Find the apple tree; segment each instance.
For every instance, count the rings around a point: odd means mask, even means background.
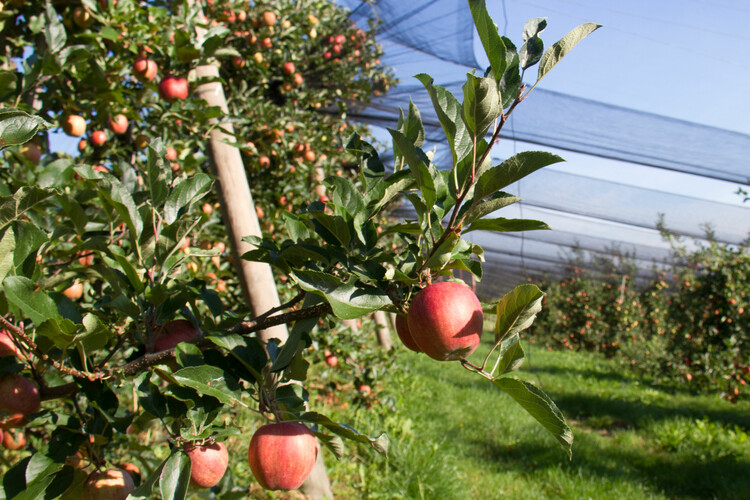
[[[508,117],[533,89],[522,84],[526,69],[538,64],[537,82],[597,24],[583,24],[546,50],[539,36],[547,22],[538,18],[526,24],[521,49],[499,34],[482,0],[467,2],[491,65],[483,75],[468,74],[461,101],[425,75],[417,76],[431,96],[453,155],[452,169],[439,171],[423,148],[424,131],[418,109],[411,105],[391,131],[394,167],[384,165],[363,131],[346,120],[346,102],[361,101],[393,84],[372,35],[351,25],[342,11],[328,2],[228,2],[100,0],[29,2],[15,0],[0,10],[5,54],[0,55],[0,145],[4,152],[0,202],[0,355],[0,428],[25,432],[27,448],[12,455],[2,481],[4,498],[186,498],[187,492],[209,487],[223,499],[247,494],[248,483],[240,475],[224,474],[231,457],[225,443],[241,441],[248,432],[236,416],[251,412],[264,424],[247,444],[248,464],[261,487],[295,489],[311,470],[321,444],[340,458],[346,439],[387,453],[387,436],[368,436],[308,408],[306,387],[311,343],[324,334],[319,320],[342,321],[383,310],[403,315],[399,334],[436,360],[454,360],[513,398],[555,436],[569,454],[573,437],[559,409],[538,387],[510,376],[524,360],[519,334],[533,322],[543,295],[534,285],[522,285],[495,303],[481,304],[471,291],[451,277],[458,268],[482,278],[482,249],[461,237],[473,230],[515,231],[547,228],[541,221],[498,218],[494,212],[519,200],[501,189],[560,158],[544,152],[523,152],[493,167],[490,153]],[[213,156],[206,144],[211,130],[232,124],[227,144],[240,150],[266,235],[242,235],[254,248],[241,257],[274,267],[285,302],[267,311],[248,311],[232,271],[241,259],[228,253],[223,218],[230,200],[214,198]],[[468,360],[481,338],[483,309],[497,313],[491,352],[483,360]],[[77,157],[50,151],[49,131],[59,126],[67,134],[81,138]],[[217,81],[225,87],[226,109],[208,105],[190,90]],[[415,220],[387,222],[384,213],[401,200],[414,206]],[[287,340],[263,339],[258,332],[280,324],[291,326]],[[196,69],[208,63],[220,69],[208,82]]]

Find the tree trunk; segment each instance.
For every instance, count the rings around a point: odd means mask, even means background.
[[[392,342],[391,335],[386,314],[384,311],[379,310],[374,312],[373,316],[377,326],[376,330],[379,346],[387,351],[392,348]]]

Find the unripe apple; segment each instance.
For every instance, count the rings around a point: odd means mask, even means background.
[[[271,490],[291,490],[299,488],[312,470],[318,454],[318,446],[316,437],[304,424],[292,422],[282,422],[263,425],[256,431],[251,440],[248,451],[248,461],[253,474],[263,488]]]
[[[286,75],[290,76],[294,74],[295,72],[295,67],[294,63],[290,62],[287,62],[283,64],[282,68],[282,72]]]
[[[185,78],[172,75],[168,75],[163,78],[159,84],[159,93],[162,98],[166,100],[186,99],[188,97],[189,89],[188,82]]]
[[[407,319],[410,334],[417,346],[431,358],[442,361],[463,359],[475,351],[480,342],[483,326],[483,315],[480,303],[473,291],[464,284],[456,282],[441,282],[429,285],[419,292],[411,303]]]
[[[413,339],[411,334],[409,330],[407,316],[398,314],[395,321],[396,331],[403,344],[409,349],[416,352],[422,352],[422,351]]]
[[[272,26],[276,23],[277,17],[275,13],[271,11],[265,11],[262,15],[262,19],[263,23],[267,26]]]
[[[154,353],[172,348],[181,342],[189,342],[200,337],[200,331],[188,320],[181,319],[168,322],[163,325],[156,333],[154,340]]]
[[[79,6],[74,9],[73,14],[73,20],[76,25],[81,28],[86,28],[92,24],[93,19],[89,11],[81,6]]]
[[[263,62],[264,58],[263,59],[263,54],[259,52],[257,52],[253,54],[253,58],[257,64],[259,64]]]
[[[131,477],[125,470],[115,468],[94,472],[90,475],[84,484],[81,493],[81,500],[126,500],[130,493],[135,490],[135,486]]]
[[[41,402],[38,388],[32,381],[18,374],[7,374],[0,377],[0,417],[2,420],[0,427],[5,428],[9,428],[22,426],[28,416],[39,411]]]
[[[113,133],[120,135],[126,133],[128,128],[129,122],[126,116],[122,114],[118,114],[108,119],[108,124]]]
[[[107,137],[105,131],[98,130],[91,133],[90,140],[92,144],[96,147],[101,147],[106,143]]]
[[[83,117],[76,115],[68,115],[63,118],[62,125],[63,130],[67,135],[80,137],[85,133],[86,127],[86,123]]]
[[[143,82],[148,81],[152,81],[157,76],[158,68],[156,62],[145,58],[137,58],[133,65],[133,74],[138,80]]]
[[[24,448],[26,445],[26,439],[24,430],[14,431],[7,428],[2,434],[2,444],[6,449],[11,450],[18,450]]]
[[[76,300],[80,299],[83,295],[83,284],[80,282],[75,282],[74,284],[67,288],[63,291],[63,295],[67,297],[72,300]],[[96,166],[94,169],[96,170]]]
[[[205,488],[210,488],[216,485],[221,480],[225,473],[228,465],[228,452],[226,446],[222,443],[218,443],[199,445],[190,444],[185,446],[184,450],[192,462],[190,482],[194,486]]]

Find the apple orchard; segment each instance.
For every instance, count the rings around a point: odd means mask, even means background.
[[[365,367],[393,353],[358,351],[359,340],[348,342],[334,333],[377,312],[395,313],[397,332],[405,347],[477,374],[528,411],[571,454],[572,434],[560,410],[540,388],[511,376],[525,358],[519,339],[541,308],[543,294],[535,285],[521,285],[496,302],[484,303],[452,274],[458,269],[482,278],[482,248],[461,237],[473,230],[518,231],[547,228],[543,221],[497,218],[496,211],[519,200],[501,189],[560,158],[545,152],[524,152],[493,166],[490,153],[507,119],[535,88],[523,83],[533,65],[537,82],[598,25],[585,23],[545,50],[540,34],[547,25],[542,17],[527,22],[518,45],[499,34],[482,0],[467,1],[491,66],[482,74],[467,74],[462,96],[454,96],[425,74],[416,75],[431,97],[452,152],[453,168],[439,171],[423,149],[424,130],[418,109],[410,105],[390,130],[393,162],[383,163],[364,126],[349,121],[348,112],[396,83],[374,38],[378,26],[353,26],[344,10],[324,0],[257,2],[232,1],[10,0],[1,4],[0,104],[2,160],[0,191],[0,424],[6,460],[2,485],[4,498],[179,498],[209,490],[236,498],[256,489],[314,491],[305,485],[326,475],[320,457],[342,458],[345,441],[386,455],[387,435],[369,436],[310,408],[308,386],[314,385],[315,362],[325,360],[329,369],[348,370],[360,397],[374,400],[375,379]],[[483,359],[472,359],[484,329],[483,310],[495,314],[490,353]],[[61,133],[78,141],[75,157],[55,149]],[[398,204],[411,204],[416,218],[397,221],[388,215]],[[243,187],[253,196],[240,203],[234,191]]]

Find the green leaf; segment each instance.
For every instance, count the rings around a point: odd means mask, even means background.
[[[17,82],[18,78],[16,73],[9,71],[0,71],[0,101],[4,101],[12,97],[16,90],[17,86]],[[0,27],[0,31],[3,29]]]
[[[346,425],[334,422],[324,415],[314,412],[306,412],[301,416],[300,420],[322,426],[343,438],[365,444],[369,444],[379,453],[387,457],[389,441],[385,432],[376,438],[372,438],[360,433],[354,429]]]
[[[291,275],[303,290],[314,293],[326,299],[331,306],[334,315],[342,319],[355,319],[392,303],[385,293],[378,289],[358,282],[352,283],[345,283],[335,276],[322,272],[297,270]]]
[[[134,241],[137,245],[143,226],[137,207],[130,193],[124,185],[117,179],[113,176],[108,174],[103,174],[97,181],[97,186],[101,195],[117,212],[128,227],[132,235]],[[84,178],[89,178],[90,172],[86,172],[81,166],[74,169]]]
[[[602,26],[591,22],[582,24],[575,28],[554,44],[545,52],[541,59],[539,67],[537,80],[534,86],[534,88],[548,72],[584,38]]]
[[[14,267],[13,263],[13,259],[15,247],[15,237],[12,228],[9,228],[5,233],[0,240],[0,283]]]
[[[70,319],[60,318],[59,320],[53,319],[49,319],[37,326],[36,331],[37,335],[45,337],[57,347],[63,349],[69,346],[76,339],[73,335],[77,328],[75,324]]]
[[[537,37],[540,33],[546,29],[547,25],[547,19],[542,17],[533,18],[525,23],[524,28],[522,35],[523,40],[527,41],[534,37]]]
[[[508,377],[493,379],[494,384],[507,393],[556,438],[566,451],[570,459],[572,459],[573,434],[568,426],[562,413],[555,404],[542,390],[527,382]]]
[[[212,185],[212,180],[207,174],[199,173],[192,177],[183,181],[175,187],[168,197],[164,207],[164,218],[167,224],[172,224],[179,216],[181,211],[195,201],[203,197],[210,189]]]
[[[494,219],[480,219],[475,221],[467,228],[462,231],[465,233],[477,230],[481,230],[503,232],[524,231],[535,230],[547,230],[551,228],[542,221],[526,219],[516,219],[496,218]]]
[[[459,212],[458,219],[464,217],[464,226],[472,224],[475,220],[479,219],[504,207],[522,200],[516,196],[500,191],[498,191],[485,199],[475,202],[473,198],[469,203],[464,204]]]
[[[17,269],[21,267],[26,259],[37,251],[40,246],[48,241],[48,235],[41,229],[30,222],[19,220],[14,225],[14,231],[17,236],[16,241],[16,245],[14,257],[14,264]]]
[[[468,72],[467,80],[463,86],[464,101],[463,104],[463,119],[469,130],[473,133],[475,138],[483,137],[487,132],[492,123],[501,115],[502,111],[496,82],[490,78],[480,78]]]
[[[469,7],[479,36],[493,72],[496,80],[499,80],[505,71],[507,66],[505,55],[506,49],[497,27],[487,11],[485,0],[469,0]]]
[[[401,132],[417,147],[420,147],[424,144],[425,132],[420,113],[416,105],[410,100],[409,107],[407,115],[402,124],[398,129]]]
[[[130,495],[127,499],[146,499],[151,497],[151,494],[156,483],[160,478],[167,463],[172,457],[171,455],[162,462],[150,476],[142,481],[140,485]]]
[[[0,109],[0,151],[8,146],[24,144],[29,141],[39,132],[50,128],[52,125],[40,117],[30,115],[20,110],[14,109]]]
[[[541,58],[544,51],[544,45],[542,40],[539,37],[535,36],[528,39],[519,52],[519,63],[522,69],[525,70],[537,63]]]
[[[83,347],[86,352],[93,352],[102,348],[108,343],[110,335],[109,329],[105,325],[96,315],[89,313],[84,316],[82,321],[85,331],[84,335],[76,336],[75,340],[82,342]]]
[[[417,186],[414,178],[408,170],[401,170],[395,172],[383,181],[375,185],[366,195],[365,202],[368,207],[370,217],[374,215],[384,206],[402,191],[413,189]]]
[[[49,319],[56,319],[59,317],[56,304],[46,293],[40,290],[35,290],[36,284],[28,278],[20,276],[11,276],[4,279],[3,286],[7,300],[23,311],[24,315],[30,319],[36,325],[40,325]]]
[[[46,42],[46,50],[47,50],[54,54],[63,49],[67,41],[67,35],[66,30],[51,2],[47,0],[46,9],[46,16],[47,20],[44,31],[44,34]]]
[[[204,365],[199,367],[187,367],[179,370],[173,374],[175,381],[180,385],[192,388],[202,394],[214,397],[224,404],[230,404],[235,402],[245,407],[248,406],[241,401],[239,386],[238,382],[231,377],[223,370],[217,367],[209,365]]]
[[[479,200],[517,181],[541,168],[564,160],[560,157],[551,153],[540,151],[526,151],[517,154],[506,160],[499,165],[491,168],[480,177],[476,185],[475,190],[474,199]]]
[[[516,334],[530,326],[533,322],[536,316],[542,310],[542,301],[544,294],[537,286],[530,284],[524,284],[516,287],[505,295],[497,304],[497,317],[495,327],[495,342],[496,344],[511,335]]]
[[[183,451],[178,449],[168,458],[161,472],[159,479],[159,486],[162,499],[169,500],[183,500],[186,498],[190,482],[191,466],[191,461],[187,454]]]
[[[492,376],[496,373],[502,375],[519,369],[526,357],[520,342],[520,337],[517,333],[501,341],[497,363],[491,372]]]
[[[309,216],[321,225],[343,246],[348,246],[351,240],[351,234],[349,230],[349,226],[343,216],[327,214],[321,211],[312,210],[308,212]]]
[[[430,206],[434,204],[438,197],[435,182],[435,178],[430,168],[430,161],[423,151],[412,144],[401,132],[392,129],[388,129],[394,141],[394,145],[397,145],[410,168],[418,187],[421,191],[427,205]]]
[[[432,77],[426,74],[419,74],[415,76],[425,87],[431,99],[436,113],[450,145],[453,156],[453,165],[455,165],[471,153],[473,146],[472,140],[462,118],[462,106],[455,97],[445,88],[432,84],[433,80]]]

